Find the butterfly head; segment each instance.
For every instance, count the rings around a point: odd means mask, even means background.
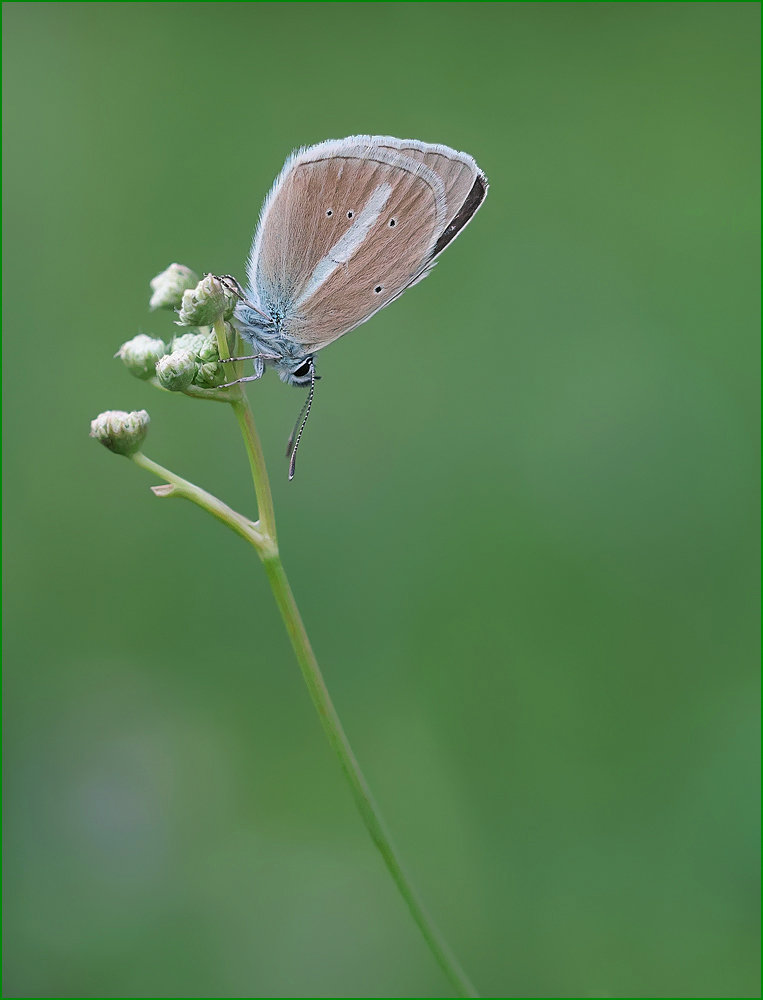
[[[275,363],[280,379],[287,384],[298,387],[303,387],[311,385],[315,379],[320,377],[314,374],[314,360],[312,356],[296,359],[284,358]]]

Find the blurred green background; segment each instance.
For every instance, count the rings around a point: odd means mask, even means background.
[[[173,261],[241,276],[260,202],[292,147],[364,131],[443,142],[472,153],[492,182],[487,204],[425,282],[320,357],[321,384],[292,485],[282,451],[303,396],[270,376],[249,390],[270,465],[285,564],[342,719],[410,869],[452,945],[485,997],[757,997],[757,357],[758,3],[6,3],[4,12],[5,144],[6,997],[443,997],[451,995],[363,828],[310,703],[255,553],[194,506],[155,500],[150,476],[88,440],[89,420],[105,408],[147,408],[153,418],[146,454],[254,515],[245,451],[229,409],[162,393],[130,377],[112,353],[139,331],[170,337],[172,314],[148,314],[149,278]]]

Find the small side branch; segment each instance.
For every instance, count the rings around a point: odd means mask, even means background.
[[[270,537],[259,530],[259,525],[240,514],[209,493],[192,483],[183,479],[149,459],[141,452],[136,452],[131,459],[139,466],[166,480],[167,485],[151,487],[154,494],[160,498],[175,497],[189,500],[206,511],[254,546],[262,559],[271,559],[277,557],[278,552],[274,542]]]

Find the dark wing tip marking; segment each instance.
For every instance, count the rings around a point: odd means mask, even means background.
[[[488,187],[487,179],[482,172],[478,172],[472,187],[463,204],[454,218],[446,227],[434,246],[430,259],[434,259],[459,233],[471,219],[485,199]]]

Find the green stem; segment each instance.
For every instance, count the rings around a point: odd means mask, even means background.
[[[258,515],[261,529],[277,545],[277,538],[273,502],[262,447],[248,400],[242,386],[234,386],[236,392],[235,397],[229,400],[238,421],[245,443],[253,479],[258,508]],[[221,316],[213,325],[218,345],[218,351],[221,358],[230,356],[226,325]],[[240,364],[228,363],[223,366],[229,379],[240,378],[242,368]],[[243,350],[240,338],[237,333],[236,338],[237,355]]]
[[[133,461],[139,466],[167,481],[171,486],[151,488],[158,497],[177,497],[187,499],[204,509],[221,522],[225,524],[256,548],[261,557],[272,557],[277,551],[269,538],[261,533],[253,522],[241,515],[212,495],[154,462],[142,453],[138,452],[131,456]]]
[[[335,710],[312,648],[277,550],[272,556],[262,557],[273,593],[283,619],[305,682],[330,743],[338,757],[364,822],[388,869],[437,961],[460,996],[477,997],[477,993],[426,910],[401,865],[376,805]],[[242,400],[232,403],[247,445],[257,498],[261,528],[275,541],[275,529],[271,490],[263,454],[253,417],[246,396],[242,393]]]
[[[243,391],[240,398],[230,401],[238,422],[245,442],[253,479],[258,509],[259,524],[263,533],[267,535],[276,546],[277,542],[274,507],[262,447],[248,400]]]
[[[198,399],[231,403],[235,397],[236,391],[228,388],[206,389],[191,385],[182,390],[182,394]],[[148,380],[150,384],[164,392],[172,392],[175,390],[169,390],[162,386],[157,377],[154,377]]]
[[[335,710],[313,651],[279,556],[262,559],[308,690],[330,743],[337,755],[363,820],[389,871],[439,965],[459,995],[463,997],[475,997],[479,996],[423,905],[410,880],[403,870],[398,856]]]
[[[245,439],[256,491],[260,520],[255,524],[200,488],[158,465],[139,452],[132,456],[135,463],[170,483],[169,487],[153,487],[158,496],[178,496],[196,503],[253,545],[262,559],[275,599],[280,611],[304,679],[330,743],[337,755],[362,818],[392,877],[439,965],[460,997],[479,997],[477,993],[426,910],[404,870],[335,710],[309,640],[280,558],[275,537],[275,524],[271,492],[261,446],[247,398],[242,393],[242,398],[231,401]]]
[[[225,321],[221,315],[215,322],[213,326],[217,342],[219,359],[231,357],[231,352],[228,340],[228,334]],[[236,363],[232,362],[225,362],[222,367],[226,375],[226,381],[230,381],[240,376],[240,372]]]

